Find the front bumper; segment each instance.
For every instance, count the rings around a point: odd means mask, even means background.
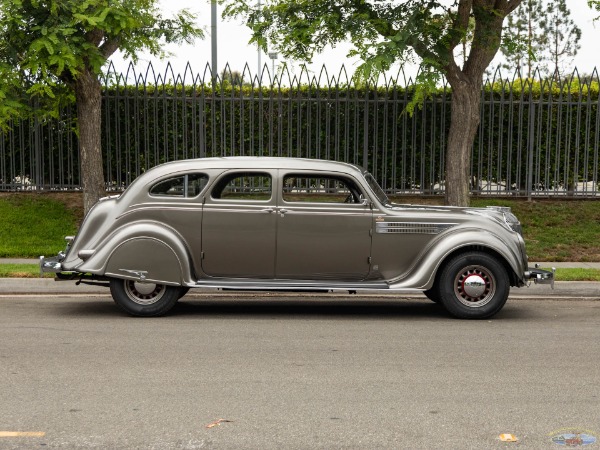
[[[543,270],[538,268],[539,267],[536,263],[535,268],[530,270],[524,273],[526,279],[531,280],[536,284],[550,284],[552,289],[554,289],[555,273],[556,269],[552,267],[552,271]]]

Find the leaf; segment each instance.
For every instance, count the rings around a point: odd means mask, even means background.
[[[209,429],[218,426],[222,423],[228,423],[233,422],[232,420],[222,419],[218,419],[206,425],[206,426],[204,427]]]

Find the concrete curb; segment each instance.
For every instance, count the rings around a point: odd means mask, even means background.
[[[111,295],[106,287],[81,284],[77,286],[75,281],[58,281],[48,278],[0,278],[0,295],[37,295],[41,294],[54,295]],[[511,288],[510,298],[534,298],[557,299],[569,298],[600,299],[600,282],[556,282],[554,291],[547,285],[532,285],[528,288]],[[213,289],[203,289],[199,288],[191,290],[190,294],[221,295],[221,291],[217,291]],[[392,292],[368,291],[363,294],[386,297],[400,295]],[[244,295],[243,291],[239,291],[234,295]],[[302,293],[294,293],[295,296],[302,296]]]

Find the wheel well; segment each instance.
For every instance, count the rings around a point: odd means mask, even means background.
[[[518,277],[511,266],[501,254],[494,250],[488,247],[477,245],[472,245],[457,249],[447,255],[446,256],[438,267],[434,282],[437,282],[439,276],[443,268],[450,260],[459,255],[471,252],[478,252],[487,254],[493,257],[505,267],[510,280],[511,286],[516,286],[520,283]]]

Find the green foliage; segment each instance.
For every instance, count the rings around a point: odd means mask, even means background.
[[[362,63],[357,69],[357,75],[366,83],[394,65],[414,61],[415,56],[419,56],[423,71],[418,81],[417,95],[412,98],[410,113],[429,96],[436,80],[443,74],[454,72],[454,49],[465,42],[467,36],[474,41],[473,47],[494,53],[499,45],[501,27],[489,26],[508,13],[499,7],[491,13],[485,9],[492,7],[487,0],[483,9],[463,0],[455,2],[450,8],[444,1],[371,2],[364,0],[349,2],[337,2],[330,0],[266,0],[261,8],[244,0],[220,0],[225,4],[224,17],[242,17],[253,32],[251,40],[266,49],[268,45],[275,48],[287,58],[310,61],[315,53],[319,53],[328,45],[334,46],[340,42],[350,41],[353,46],[348,56],[358,56]],[[487,59],[475,55],[473,59],[479,62]]]
[[[501,66],[512,71],[517,70],[521,71],[522,76],[531,77],[537,61],[541,61],[543,57],[542,54],[547,43],[548,35],[548,26],[547,21],[543,20],[545,15],[542,0],[525,0],[521,4],[507,19],[506,31],[503,35],[501,49],[506,59],[506,63]]]
[[[328,45],[334,46],[338,43],[350,41],[352,48],[349,56],[358,56],[362,62],[356,73],[366,82],[370,82],[394,64],[412,61],[415,55],[419,58],[423,72],[418,80],[419,84],[407,111],[410,115],[430,96],[436,80],[443,75],[455,90],[452,97],[454,115],[448,131],[447,159],[458,164],[448,164],[446,197],[451,204],[468,205],[466,171],[464,167],[469,165],[468,150],[478,125],[476,115],[464,113],[477,107],[477,96],[481,88],[483,74],[495,56],[500,46],[504,20],[521,1],[472,0],[458,0],[451,2],[436,0],[381,1],[359,0],[346,1],[324,0],[266,0],[263,6],[252,6],[245,0],[221,0],[226,6],[224,13],[225,17],[242,17],[252,31],[251,42],[255,42],[265,49],[270,44],[287,58],[309,60]],[[462,44],[464,64],[458,65],[455,55]],[[472,38],[467,57],[466,40]]]
[[[174,18],[166,19],[161,16],[153,0],[0,0],[0,101],[0,124],[5,126],[8,118],[21,117],[30,114],[57,116],[58,109],[65,104],[73,101],[73,89],[78,78],[85,72],[99,76],[108,57],[119,48],[125,55],[135,59],[139,51],[145,50],[155,55],[164,55],[163,46],[165,42],[188,41],[203,34],[193,24],[193,16],[184,10]]]
[[[290,87],[254,87],[246,83],[233,84],[227,79],[214,90],[208,85],[110,86],[105,89],[103,100],[103,148],[106,173],[117,189],[130,182],[141,172],[165,161],[203,156],[266,155],[335,159],[361,164],[365,161],[385,189],[418,189],[434,194],[444,179],[443,166],[445,141],[450,121],[449,88],[437,88],[412,115],[402,113],[410,104],[416,89],[391,84],[383,86],[341,84],[323,87],[307,84]],[[600,137],[598,127],[599,82],[574,80],[562,84],[528,80],[507,81],[485,84],[482,99],[482,124],[472,152],[473,188],[485,188],[483,181],[501,184],[507,192],[521,196],[527,185],[527,148],[532,137],[534,148],[535,189],[546,190],[571,188],[576,181],[599,179],[594,172],[594,146]],[[36,166],[29,162],[35,139],[18,133],[4,135],[5,160],[0,160],[0,165],[9,168],[13,161],[26,161],[23,174],[35,174],[37,166],[45,170],[44,183],[50,185],[78,185],[79,181],[70,171],[77,159],[68,149],[76,148],[71,134],[63,132],[69,116],[65,110],[63,120],[49,121],[31,136],[39,136],[44,160]],[[35,122],[24,122],[22,128],[35,130]]]
[[[600,13],[600,0],[588,0],[588,6],[592,9],[599,13]],[[600,18],[600,16],[598,16],[593,20],[596,21]]]
[[[512,71],[518,69],[524,77],[531,78],[536,67],[546,75],[552,75],[559,77],[567,70],[572,59],[577,53],[580,47],[581,30],[573,21],[570,16],[570,11],[566,4],[565,0],[525,0],[508,18],[501,48],[507,62],[501,66]]]
[[[546,14],[545,23],[547,24],[548,36],[546,40],[546,50],[552,71],[555,76],[560,76],[567,67],[567,63],[570,63],[580,48],[581,30],[570,17],[570,11],[566,4],[566,0],[549,0],[546,10]]]

